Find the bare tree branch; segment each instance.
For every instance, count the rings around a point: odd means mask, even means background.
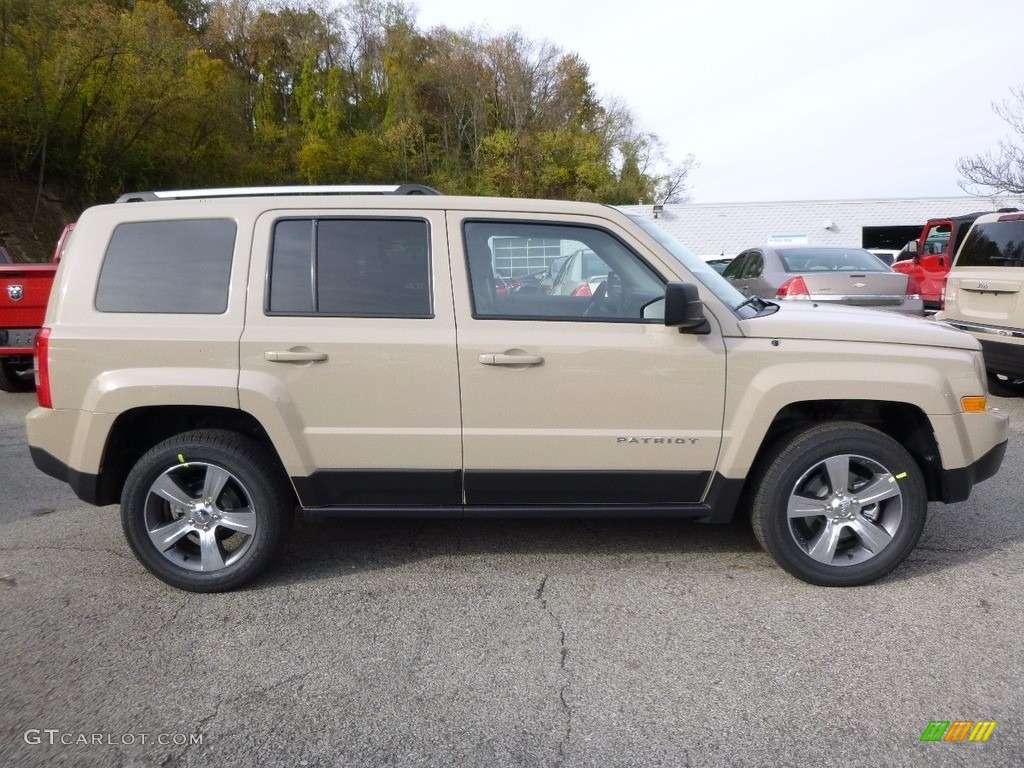
[[[699,166],[694,155],[689,154],[681,162],[671,165],[667,173],[659,178],[656,196],[658,201],[664,204],[671,204],[688,202],[690,198],[687,193],[689,189],[688,178],[692,170]]]
[[[997,149],[973,155],[962,157],[956,162],[956,167],[963,179],[958,181],[958,185],[970,194],[980,194],[979,188],[986,188],[992,193],[1007,193],[1024,196],[1024,84],[1010,89],[1015,99],[992,105],[994,112],[1010,126],[1017,138],[998,142]]]

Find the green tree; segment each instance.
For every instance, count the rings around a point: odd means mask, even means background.
[[[118,34],[117,17],[106,4],[95,2],[63,2],[59,0],[34,0],[28,3],[17,3],[8,43],[4,50],[5,71],[20,72],[25,76],[24,108],[9,103],[0,106],[5,112],[10,108],[13,119],[15,168],[22,171],[35,169],[37,181],[37,206],[50,168],[59,176],[68,175],[74,166],[82,134],[98,113],[80,100],[82,95],[102,86],[126,49]]]
[[[692,157],[672,166],[657,135],[641,130],[628,106],[598,99],[585,61],[548,42],[536,43],[517,31],[494,35],[478,29],[419,31],[411,4],[389,0],[213,0],[0,0],[0,157],[13,175],[35,174],[40,188],[49,177],[75,186],[86,199],[105,199],[127,187],[194,186],[198,184],[400,181],[423,182],[453,193],[537,196],[624,203],[671,201],[683,198]]]

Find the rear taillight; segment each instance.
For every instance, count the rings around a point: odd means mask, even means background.
[[[776,298],[795,299],[809,299],[810,295],[806,284],[804,280],[801,276],[796,276],[788,280],[777,289]]]
[[[908,277],[906,292],[906,297],[910,299],[921,299],[921,289],[917,280],[912,277]]]
[[[942,287],[940,293],[940,311],[944,311],[946,302],[947,288],[948,280],[943,280]]]
[[[592,297],[592,292],[591,288],[589,284],[585,282],[578,286],[571,294],[572,297]]]
[[[50,329],[44,327],[36,334],[34,350],[35,378],[38,406],[45,408],[52,408],[52,400],[50,386],[49,363],[48,354]]]

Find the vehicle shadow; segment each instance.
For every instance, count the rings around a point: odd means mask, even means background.
[[[534,520],[464,518],[432,520],[335,518],[304,513],[297,518],[291,541],[273,568],[249,588],[259,589],[274,585],[326,580],[364,571],[390,569],[436,558],[451,563],[460,559],[513,555],[535,557],[620,558],[623,563],[635,562],[637,558],[654,559],[684,567],[686,557],[695,555],[716,560],[727,569],[756,570],[780,579],[791,579],[759,546],[744,515],[729,525],[706,525],[683,519],[577,518]],[[995,401],[1012,415],[1009,445],[1000,471],[992,478],[974,487],[968,501],[949,505],[930,503],[927,522],[919,543],[907,560],[883,581],[889,583],[917,580],[1012,549],[1024,538],[1024,515],[1020,515],[1019,477],[1024,476],[1024,421],[1019,403]]]
[[[335,578],[360,572],[398,568],[421,561],[438,560],[446,563],[483,557],[524,556],[530,558],[562,557],[567,560],[609,557],[628,563],[640,559],[682,564],[686,557],[695,555],[720,561],[721,567],[745,570],[774,571],[779,579],[790,579],[761,548],[744,517],[726,525],[706,525],[682,519],[574,518],[543,520],[476,519],[411,520],[407,519],[350,519],[304,514],[297,518],[291,541],[271,572],[254,584],[254,588]],[[1003,484],[977,487],[968,502],[954,505],[930,504],[928,521],[919,544],[904,563],[884,581],[891,582],[914,580],[990,556],[994,552],[1010,548],[1024,538],[1024,519],[1017,513],[1007,473]]]
[[[564,557],[651,557],[696,554],[720,556],[750,564],[760,560],[763,566],[773,565],[744,520],[725,525],[704,525],[687,520],[610,518],[520,519],[348,519],[305,514],[298,517],[289,545],[272,570],[256,586],[325,579],[361,571],[388,569],[428,560],[450,561],[491,556]]]

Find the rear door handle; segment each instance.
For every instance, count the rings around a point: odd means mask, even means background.
[[[326,353],[311,351],[286,351],[268,351],[264,353],[265,360],[272,362],[320,362],[325,361],[329,358]]]
[[[543,356],[523,354],[488,353],[479,355],[478,359],[481,364],[487,365],[510,366],[534,366],[543,364],[544,360]]]

